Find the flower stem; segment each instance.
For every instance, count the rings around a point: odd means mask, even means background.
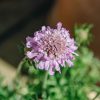
[[[42,86],[43,90],[43,96],[42,94],[43,99],[46,99],[46,89],[48,76],[48,71],[47,73],[46,71],[45,76],[43,83],[43,88]]]
[[[25,57],[24,57],[19,64],[18,67],[16,74],[16,77],[19,77],[21,72],[21,70],[23,66],[24,60],[27,58]]]
[[[95,94],[97,95],[91,100],[96,100],[96,99],[100,94],[100,93]]]

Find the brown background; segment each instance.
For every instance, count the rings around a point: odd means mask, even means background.
[[[92,31],[94,36],[93,42],[91,43],[91,47],[93,51],[94,51],[96,56],[100,58],[100,0],[57,0],[57,2],[51,12],[50,17],[49,15],[48,20],[51,25],[55,25],[58,21],[61,21],[64,25],[65,26],[71,31],[75,23],[89,23],[94,25],[94,27]]]
[[[100,23],[100,0],[4,0],[0,1],[0,58],[1,58],[14,65],[17,66],[19,62],[22,58],[25,55],[21,55],[18,50],[18,45],[23,41],[25,44],[25,38],[27,35],[31,35],[31,33],[33,33],[37,30],[43,25],[49,24],[51,26],[55,26],[57,22],[61,21],[66,28],[70,30],[71,34],[72,34],[73,27],[75,23],[90,23],[94,24],[94,27],[92,31],[93,31],[94,39],[90,46],[94,52],[96,56],[100,58],[100,35],[99,31]]]

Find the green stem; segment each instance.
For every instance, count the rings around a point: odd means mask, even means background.
[[[95,100],[100,94],[100,93],[95,94],[97,95],[91,100]]]
[[[42,86],[43,90],[43,96],[42,94],[43,99],[46,99],[46,92],[47,82],[48,76],[48,72],[46,72],[45,77],[43,83],[43,88]]]
[[[16,75],[16,77],[19,77],[21,72],[22,66],[23,68],[23,63],[26,58],[27,57],[24,57],[19,64],[18,67]]]

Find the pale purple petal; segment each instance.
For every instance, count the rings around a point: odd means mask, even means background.
[[[54,75],[54,72],[52,68],[49,69],[49,74],[52,75]]]
[[[44,26],[42,26],[42,31],[46,31],[46,27]]]
[[[37,66],[38,66],[38,68],[43,70],[45,65],[44,66],[44,62],[40,62]]]
[[[60,22],[58,23],[57,24],[57,29],[60,30],[62,26],[62,23]]]
[[[36,56],[37,56],[37,53],[32,53],[31,51],[27,51],[26,56],[31,59]]]
[[[45,64],[45,70],[49,70],[49,65],[50,67],[49,61],[46,61]]]
[[[73,62],[69,60],[66,60],[67,63],[70,67],[73,66]]]
[[[57,60],[56,62],[54,59],[53,64],[56,70],[60,72],[60,67],[58,63],[57,64]]]

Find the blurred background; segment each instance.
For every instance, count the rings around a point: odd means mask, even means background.
[[[8,64],[17,67],[18,64],[23,57],[25,55],[21,55],[21,54],[18,49],[18,45],[19,46],[21,42],[25,43],[25,40],[26,36],[30,35],[36,31],[36,30],[40,29],[42,25],[49,25],[53,27],[55,26],[57,22],[61,21],[62,22],[64,27],[66,27],[73,35],[73,28],[76,23],[89,23],[94,25],[93,31],[93,35],[94,37],[90,47],[94,52],[95,56],[98,56],[96,57],[100,58],[100,35],[99,31],[100,23],[100,0],[0,0],[0,65],[1,67],[8,66]]]

